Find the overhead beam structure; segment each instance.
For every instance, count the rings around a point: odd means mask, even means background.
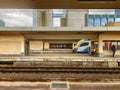
[[[89,9],[87,8],[92,9],[106,9],[104,8],[108,9],[107,8],[111,9],[120,8],[120,0],[0,0],[0,8],[4,8],[17,9],[64,9],[62,8],[67,9]]]

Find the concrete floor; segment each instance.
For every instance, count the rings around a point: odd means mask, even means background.
[[[120,88],[120,82],[93,82],[95,83],[91,82],[71,82],[69,83],[70,85],[69,89],[51,89],[50,87],[50,83],[52,82],[0,82],[0,90],[119,90]]]
[[[13,59],[13,60],[20,59],[24,59],[22,60],[27,59],[29,59],[29,61],[31,57],[32,61],[34,59],[47,59],[52,60],[50,59],[54,60],[57,59],[58,61],[64,59],[62,60],[67,60],[72,59],[70,60],[74,59],[74,61],[77,60],[75,61],[79,60],[77,61],[82,60],[84,61],[85,59],[89,60],[93,60],[97,61],[95,60],[99,61],[100,59],[100,61],[105,60],[120,60],[120,58],[118,57],[113,57],[115,58],[111,57],[103,57],[101,58],[96,56],[92,56],[87,54],[83,54],[77,53],[75,54],[38,54],[26,56],[0,56],[0,61],[9,59],[9,61]]]

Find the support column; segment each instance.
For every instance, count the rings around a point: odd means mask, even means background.
[[[25,39],[23,35],[21,38],[21,56],[25,56]]]
[[[115,23],[116,19],[114,16],[114,21]]]
[[[50,11],[49,9],[41,9],[43,10],[38,10],[37,14],[39,15],[37,15],[38,21],[39,22],[37,22],[39,27],[46,27],[50,26],[50,14],[51,16]]]
[[[100,16],[100,26],[102,26],[102,18]]]
[[[91,40],[91,49],[95,48],[94,47],[94,41]]]
[[[98,41],[98,55],[99,57],[103,57],[103,43],[102,34],[99,34]]]
[[[25,40],[25,54],[26,56],[29,55],[29,40],[27,40],[29,39]]]
[[[45,49],[45,41],[43,41],[43,52]]]
[[[95,26],[95,16],[93,19],[93,26]]]

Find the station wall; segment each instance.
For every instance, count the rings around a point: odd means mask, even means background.
[[[39,40],[30,40],[29,43],[29,52],[32,53],[40,52],[46,50],[53,50],[51,49],[56,50],[63,50],[72,49],[72,47],[73,43],[78,43],[76,41],[78,40],[73,41],[75,40],[70,41],[72,40],[46,40],[48,41],[41,40],[37,39]]]
[[[25,53],[25,48],[24,44],[25,44],[24,40],[24,36],[22,35],[0,35],[0,54],[1,56],[8,55],[24,55],[25,54],[24,51]]]
[[[29,42],[30,44],[30,52],[34,52],[38,51],[39,52],[41,50],[43,50],[43,41],[38,40],[34,40]]]
[[[103,34],[102,36],[103,40],[120,40],[120,34],[118,33],[116,34],[113,33],[109,34]]]

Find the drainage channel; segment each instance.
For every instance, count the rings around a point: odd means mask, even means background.
[[[67,82],[63,81],[65,82],[59,81],[52,81],[50,85],[50,88],[53,89],[69,89],[70,88],[69,83],[70,82]]]

